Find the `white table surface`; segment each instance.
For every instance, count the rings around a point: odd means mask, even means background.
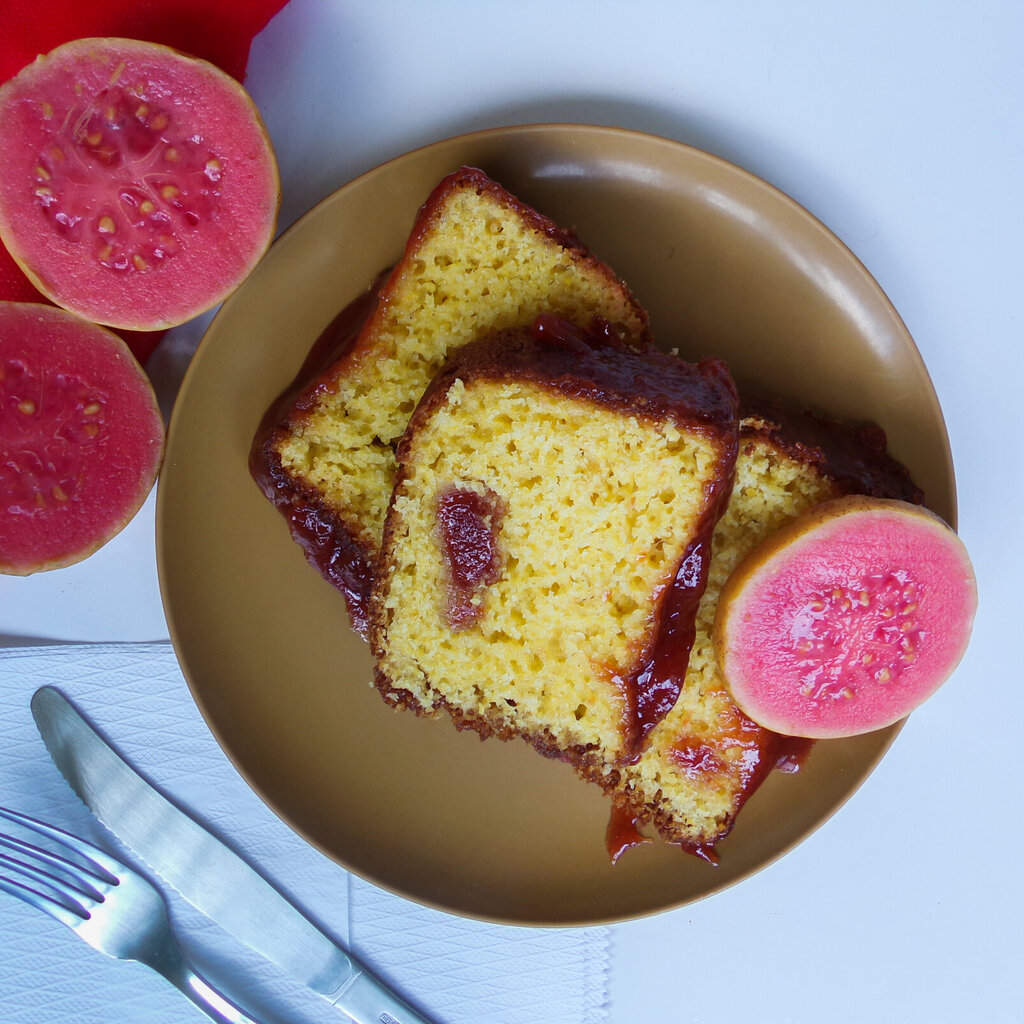
[[[1024,8],[1012,2],[720,2],[545,2],[489,3],[294,0],[254,43],[248,85],[263,112],[282,164],[282,227],[353,176],[420,144],[491,125],[551,121],[620,125],[677,139],[735,162],[784,190],[826,223],[863,261],[895,304],[924,356],[945,414],[957,472],[960,530],[978,571],[981,603],[971,649],[953,679],[911,719],[882,765],[840,813],[787,857],[753,878],[700,904],[613,928],[610,1022],[998,1022],[1024,1019],[1018,988],[1022,940],[1021,781],[1024,774],[1021,660],[1009,647],[1020,634],[1022,432],[1018,420],[1021,383],[1022,202],[1021,197]],[[0,645],[45,640],[153,640],[167,637],[155,571],[153,497],[128,529],[85,564],[28,579],[0,578]],[[174,331],[149,366],[167,403],[204,323]]]

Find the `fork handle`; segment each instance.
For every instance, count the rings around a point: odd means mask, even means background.
[[[173,984],[212,1019],[220,1024],[261,1024],[256,1019],[248,1015],[219,992],[192,968],[175,944],[171,943],[150,965]]]

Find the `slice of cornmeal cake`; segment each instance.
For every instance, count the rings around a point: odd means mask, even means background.
[[[795,751],[791,742],[754,724],[732,703],[715,658],[711,638],[719,593],[728,576],[746,553],[785,522],[824,500],[855,493],[920,502],[923,498],[904,467],[887,456],[885,436],[878,428],[852,429],[814,415],[786,413],[780,406],[766,403],[755,409],[743,409],[735,479],[729,503],[714,532],[708,583],[696,617],[696,634],[682,691],[672,711],[653,729],[640,759],[618,768],[601,780],[615,797],[618,821],[609,834],[609,842],[629,844],[629,827],[623,827],[622,817],[652,824],[664,838],[714,860],[714,845],[730,831],[744,802],[776,765]]]
[[[477,169],[465,167],[442,180],[420,210],[400,261],[363,300],[367,310],[328,364],[270,410],[255,439],[249,467],[266,496],[281,510],[311,563],[344,593],[356,628],[365,631],[366,603],[395,474],[395,447],[429,381],[453,349],[495,330],[530,324],[540,312],[553,312],[585,325],[596,315],[609,323],[619,338],[641,348],[649,345],[647,316],[625,285],[572,234],[523,203]]]
[[[587,332],[558,317],[541,315],[531,328],[501,332],[456,352],[428,389],[398,449],[399,468],[371,599],[371,639],[378,688],[388,703],[428,715],[449,714],[457,726],[504,738],[521,736],[547,755],[568,760],[586,775],[599,778],[638,756],[647,735],[674,705],[684,678],[696,611],[705,584],[712,531],[730,493],[737,447],[737,398],[728,370],[717,359],[693,364],[661,352],[638,353],[598,324]]]

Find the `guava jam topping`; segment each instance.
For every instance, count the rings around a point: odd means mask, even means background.
[[[0,491],[4,499],[4,511],[9,515],[32,515],[50,506],[75,501],[79,487],[79,472],[83,451],[101,442],[105,427],[106,396],[98,389],[67,373],[50,374],[45,380],[35,374],[19,359],[7,359],[0,367]]]
[[[118,273],[145,273],[179,253],[181,236],[213,216],[220,197],[225,160],[207,145],[199,132],[178,127],[171,107],[161,103],[154,88],[143,81],[127,86],[113,84],[79,106],[63,111],[44,101],[40,106],[42,123],[49,137],[45,148],[37,154],[33,177],[35,203],[63,239],[89,248],[98,263]]]
[[[788,630],[793,657],[801,678],[800,694],[818,701],[853,699],[860,684],[897,684],[906,667],[914,662],[924,637],[916,612],[919,606],[919,586],[906,571],[866,575],[816,591],[794,614]]]
[[[716,785],[715,779],[733,778],[737,784],[733,788],[735,793],[732,820],[772,770],[793,774],[800,770],[813,745],[813,741],[783,736],[759,726],[733,705],[727,711],[723,711],[712,735],[689,735],[684,733],[674,738],[666,753],[666,760],[684,777],[699,786]],[[680,844],[682,848],[714,864],[719,863],[712,844]]]
[[[620,799],[614,798],[605,837],[606,850],[612,864],[616,863],[625,852],[632,848],[650,843],[651,839],[643,835],[639,830],[637,817],[633,813]]]
[[[297,489],[293,480],[282,468],[274,450],[274,440],[292,407],[305,410],[312,402],[308,388],[312,385],[314,395],[318,387],[317,380],[336,360],[340,359],[352,348],[367,317],[377,301],[380,290],[388,275],[384,271],[369,288],[340,311],[318,337],[293,381],[267,409],[255,434],[249,457],[249,471],[265,496],[287,519],[291,536],[302,549],[308,562],[330,583],[344,595],[354,628],[365,638],[368,630],[368,606],[372,575],[372,556],[333,512],[318,502],[309,502]]]
[[[687,779],[698,782],[717,775],[732,775],[740,782],[739,791],[745,793],[756,788],[766,775],[776,764],[779,753],[776,749],[777,736],[753,722],[733,706],[726,704],[719,716],[712,734],[680,735],[675,737],[667,753],[667,760]]]
[[[500,577],[501,565],[498,537],[504,505],[492,491],[482,494],[470,489],[453,487],[443,491],[439,497],[437,511],[437,526],[439,538],[448,573],[448,596],[446,612],[450,628],[456,630],[465,628],[478,620],[483,611],[482,590]]]

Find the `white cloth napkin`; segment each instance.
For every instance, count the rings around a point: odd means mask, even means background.
[[[352,876],[350,887],[350,916],[353,948],[387,980],[405,993],[415,993],[419,1005],[447,1024],[533,1024],[562,1024],[607,1021],[608,928],[542,930],[516,927],[500,927],[446,915],[398,898]]]
[[[269,810],[235,771],[207,729],[192,700],[169,643],[25,647],[0,650],[0,803],[59,825],[133,859],[92,817],[53,767],[30,714],[29,701],[36,688],[47,683],[61,688],[147,778],[224,836],[332,934],[440,1024],[599,1024],[607,1019],[608,928],[527,930],[463,920],[407,902],[353,877],[300,839]],[[160,1024],[204,1018],[165,982],[147,969],[103,958],[44,915],[0,893],[0,1018],[7,1024],[36,1024],[41,1018],[69,1024]],[[342,1021],[344,1016],[245,949],[166,888],[181,943],[198,967],[267,1024]]]

